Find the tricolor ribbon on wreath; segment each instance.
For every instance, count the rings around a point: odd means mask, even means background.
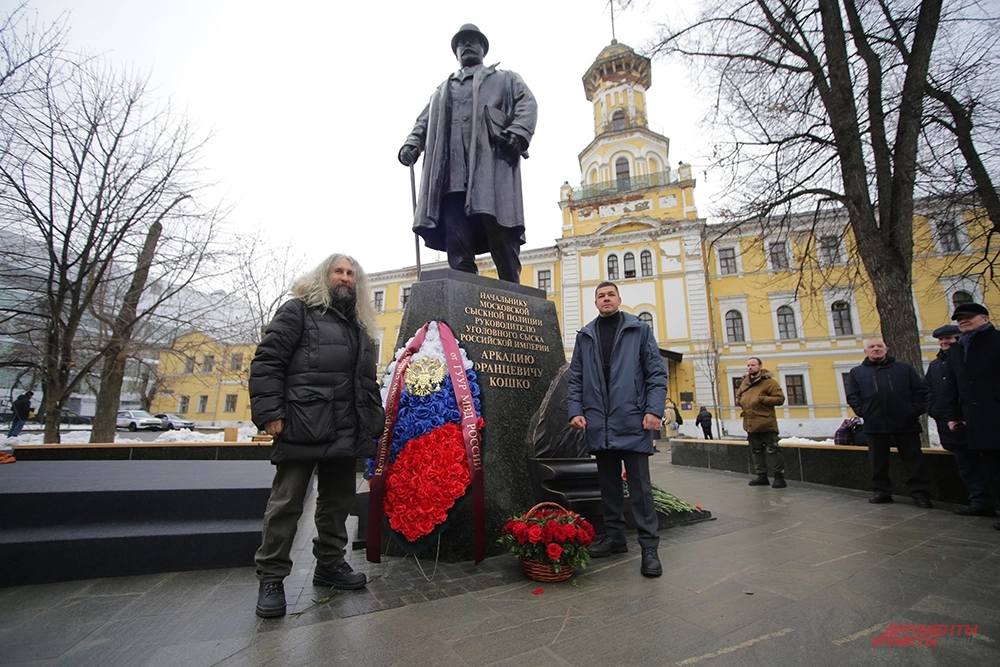
[[[407,548],[416,549],[443,528],[455,503],[470,492],[472,497],[474,554],[477,565],[486,555],[485,501],[482,447],[483,420],[480,416],[479,389],[472,364],[445,323],[432,320],[424,325],[397,353],[384,378],[382,393],[386,419],[375,457],[368,460],[370,490],[367,544],[367,561],[381,563],[382,516],[386,516],[392,529]]]

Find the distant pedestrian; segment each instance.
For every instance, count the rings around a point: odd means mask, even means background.
[[[867,441],[872,472],[873,495],[869,499],[870,503],[892,503],[892,485],[889,474],[891,447],[895,447],[907,470],[906,490],[918,507],[929,509],[933,507],[930,500],[928,471],[921,452],[919,416],[926,411],[926,387],[921,377],[912,366],[889,355],[887,347],[882,339],[877,338],[868,341],[865,346],[866,360],[849,372],[846,390],[847,402],[856,414],[864,420],[863,431]]]
[[[701,406],[695,422],[696,426],[700,426],[706,439],[713,439],[712,430],[713,415],[703,406]]]
[[[990,321],[989,312],[982,304],[968,303],[957,306],[952,317],[961,332],[956,345],[949,352],[949,390],[950,407],[949,426],[953,432],[965,430],[969,450],[979,452],[979,464],[986,480],[996,494],[1000,494],[1000,404],[1000,333]],[[1000,530],[999,522],[992,525]]]
[[[18,437],[31,412],[31,400],[33,396],[33,391],[28,391],[17,397],[12,404],[13,416],[12,423],[7,435],[8,438]]]
[[[955,514],[966,516],[997,516],[982,469],[979,450],[969,449],[965,429],[951,430],[948,424],[949,407],[951,403],[948,388],[951,353],[960,354],[963,350],[957,346],[960,330],[956,325],[946,325],[935,330],[932,335],[938,340],[940,349],[936,358],[930,362],[925,375],[925,382],[928,388],[927,413],[936,422],[942,447],[952,452],[960,476],[969,493],[969,506],[953,510]]]
[[[785,403],[785,396],[780,385],[773,377],[770,371],[763,368],[761,360],[757,357],[749,357],[747,364],[748,373],[742,379],[736,394],[736,400],[742,409],[743,425],[748,434],[748,441],[751,451],[756,477],[749,482],[749,486],[765,486],[769,485],[768,472],[769,462],[774,478],[771,488],[785,488],[787,484],[784,478],[784,465],[783,454],[779,445],[779,432],[775,408]]]

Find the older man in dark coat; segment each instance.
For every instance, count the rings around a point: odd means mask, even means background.
[[[520,157],[528,158],[527,149],[535,130],[537,107],[534,97],[519,75],[482,64],[490,43],[474,24],[465,24],[452,39],[451,47],[461,65],[433,94],[397,155],[401,164],[412,166],[422,151],[426,151],[413,227],[431,249],[446,251],[451,269],[477,274],[475,256],[490,251],[500,279],[516,283],[520,281],[519,247],[525,242],[520,169]]]
[[[938,328],[932,334],[939,342],[939,351],[936,358],[929,363],[925,376],[928,391],[927,398],[927,413],[936,423],[942,447],[952,452],[960,476],[969,493],[969,506],[953,510],[955,514],[967,516],[996,516],[989,490],[981,468],[979,452],[968,448],[964,428],[953,432],[949,427],[948,422],[950,403],[948,384],[950,372],[949,356],[956,347],[960,331],[956,325],[947,325]]]
[[[994,493],[1000,496],[1000,333],[990,321],[989,312],[984,306],[973,302],[957,306],[952,316],[961,333],[949,352],[948,396],[950,400],[949,428],[953,431],[965,431],[969,451],[979,453],[979,465]],[[993,526],[1000,531],[1000,521]]]

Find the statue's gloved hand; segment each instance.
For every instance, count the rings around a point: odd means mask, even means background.
[[[504,132],[504,139],[511,154],[516,156],[522,154],[527,149],[528,145],[524,138],[519,135],[509,132]]]
[[[414,165],[420,153],[419,148],[410,144],[406,144],[399,150],[398,157],[399,162],[408,167]]]

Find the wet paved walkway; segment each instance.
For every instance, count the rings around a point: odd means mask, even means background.
[[[995,519],[956,517],[948,506],[922,511],[904,498],[891,505],[869,505],[863,492],[792,482],[784,490],[747,486],[748,476],[669,465],[669,454],[652,458],[654,483],[713,512],[718,520],[661,531],[662,578],[650,580],[639,575],[639,552],[632,533],[629,552],[593,562],[568,582],[547,585],[525,580],[514,557],[494,557],[481,564],[439,564],[435,573],[433,560],[391,557],[379,565],[365,563],[363,552],[351,554],[351,563],[372,579],[365,590],[337,593],[316,605],[329,591],[312,587],[311,522],[306,517],[296,541],[294,573],[285,581],[291,615],[265,621],[254,616],[257,587],[252,568],[173,573],[0,589],[0,664],[93,666],[310,665],[704,665],[977,665],[1000,664],[1000,532],[991,528]],[[873,646],[871,642],[892,624],[976,625],[975,636],[941,636],[935,646]]]

